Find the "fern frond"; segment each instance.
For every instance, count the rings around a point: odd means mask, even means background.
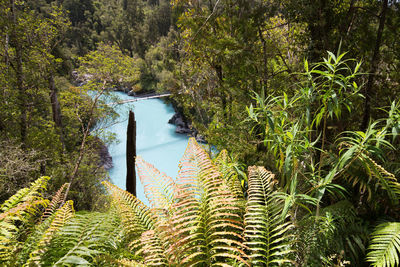
[[[110,212],[106,213],[101,213],[94,212],[83,214],[77,214],[72,218],[58,231],[57,235],[52,238],[51,242],[46,251],[41,257],[43,265],[59,266],[80,265],[90,265],[93,260],[98,256],[107,253],[111,253],[116,250],[120,233],[119,222],[116,216]]]
[[[164,266],[168,265],[168,263],[164,254],[164,251],[161,243],[159,238],[156,234],[154,230],[150,230],[143,233],[140,240],[142,244],[143,245],[142,250],[144,257],[144,265],[147,266]]]
[[[172,227],[168,243],[172,245],[166,251],[171,254],[172,261],[182,265],[193,265],[197,264],[216,265],[231,261],[239,261],[247,265],[243,242],[243,212],[239,200],[229,189],[223,181],[222,176],[205,151],[191,138],[180,163],[180,170],[176,181],[177,189],[176,197],[177,201],[174,205],[174,214],[171,219]]]
[[[253,166],[249,168],[249,179],[248,198],[245,217],[245,228],[244,235],[246,240],[245,244],[249,250],[249,255],[252,265],[259,266],[269,266],[292,262],[286,256],[293,251],[290,248],[290,230],[293,226],[281,216],[281,206],[279,200],[273,197],[273,187],[276,182],[274,175],[263,167]]]
[[[391,173],[386,170],[380,165],[367,155],[363,155],[363,156],[368,164],[371,171],[371,175],[375,177],[378,181],[378,185],[384,189],[384,190],[388,195],[390,199],[396,203],[397,203],[400,197],[400,183],[398,183],[396,177]]]
[[[73,201],[68,201],[51,216],[44,222],[39,226],[37,232],[31,235],[31,237],[25,243],[24,249],[31,248],[27,252],[32,251],[26,264],[29,266],[34,263],[36,265],[40,265],[41,255],[45,253],[47,249],[47,247],[50,243],[52,239],[55,235],[65,224],[69,220],[74,216]]]
[[[141,234],[149,230],[154,230],[156,220],[150,209],[138,199],[131,194],[106,181],[103,182],[103,183],[110,193],[114,204],[121,219],[125,232],[129,239],[133,241],[129,248],[132,250],[136,250],[140,248],[134,245],[138,243],[140,238]]]
[[[136,157],[136,164],[139,177],[144,188],[144,192],[152,207],[153,208],[159,210],[165,210],[170,211],[173,202],[175,198],[175,184],[172,178],[163,173],[159,171],[152,165],[144,161],[141,157]]]
[[[377,227],[371,236],[371,243],[369,247],[369,252],[367,255],[367,261],[371,262],[373,266],[382,267],[394,267],[400,265],[400,222],[387,222],[379,225]]]
[[[19,241],[24,234],[30,231],[34,224],[34,220],[42,208],[48,206],[48,200],[42,199],[37,199],[39,200],[34,200],[23,202],[5,212],[0,215],[0,262],[7,262],[15,259],[15,255],[13,255],[13,251],[19,250],[19,247],[23,244]]]
[[[5,212],[17,206],[19,203],[36,199],[41,198],[41,192],[45,189],[46,189],[47,184],[50,177],[44,176],[36,180],[37,181],[32,182],[30,187],[21,189],[15,194],[3,203],[0,207],[0,211]]]
[[[118,266],[123,267],[145,267],[146,265],[139,263],[138,262],[126,259],[122,259],[117,261]]]
[[[64,200],[65,194],[67,189],[69,185],[69,183],[64,183],[60,188],[54,195],[49,205],[44,212],[41,219],[42,222],[56,211],[60,206]]]

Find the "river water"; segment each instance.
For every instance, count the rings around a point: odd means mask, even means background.
[[[175,125],[168,124],[168,120],[174,115],[174,110],[171,105],[167,105],[161,99],[150,99],[118,105],[116,112],[120,115],[117,123],[108,128],[109,131],[116,134],[117,143],[110,144],[109,151],[113,160],[114,167],[109,170],[110,177],[114,184],[123,189],[126,189],[126,143],[127,137],[126,135],[129,111],[134,110],[137,128],[137,155],[140,155],[146,161],[152,164],[159,170],[166,173],[169,177],[176,178],[178,171],[178,164],[185,150],[188,140],[187,136],[175,133]],[[143,187],[140,182],[138,175],[137,177],[137,197],[147,204],[148,202],[145,197]],[[114,92],[121,100],[130,99],[134,99],[121,92]]]

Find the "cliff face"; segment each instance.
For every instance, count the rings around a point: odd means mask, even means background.
[[[101,143],[98,153],[99,153],[99,156],[100,160],[99,165],[104,167],[104,168],[108,170],[109,169],[113,167],[113,163],[112,158],[108,150],[108,147],[103,143]]]

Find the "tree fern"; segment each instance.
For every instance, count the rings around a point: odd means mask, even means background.
[[[159,171],[152,165],[144,161],[141,157],[136,157],[136,164],[139,177],[144,188],[145,194],[151,205],[154,209],[168,210],[169,211],[175,199],[175,184],[172,178],[163,173]]]
[[[21,265],[26,262],[28,266],[35,264],[36,265],[40,265],[41,256],[47,249],[47,247],[52,239],[55,235],[64,225],[68,220],[74,216],[74,212],[73,205],[72,201],[68,201],[50,217],[36,227],[35,231],[28,237],[24,244],[23,249],[19,254],[19,262]]]
[[[78,214],[67,222],[52,240],[46,251],[42,256],[43,261],[43,265],[61,266],[70,265],[89,265],[94,262],[95,258],[99,255],[111,253],[117,249],[120,231],[118,218],[111,212],[103,213],[91,212],[93,213]]]
[[[276,182],[273,174],[262,167],[254,167],[249,167],[249,178],[248,199],[246,207],[245,222],[245,228],[244,235],[246,240],[245,244],[248,248],[252,266],[275,266],[290,261],[286,256],[291,252],[290,245],[290,238],[289,231],[293,226],[282,218],[281,213],[283,205],[279,203],[279,199],[273,197],[273,186]]]
[[[373,266],[382,267],[392,267],[400,265],[400,222],[386,222],[386,223],[379,224],[371,236],[371,242],[369,248],[370,251],[367,255],[367,261],[371,262]]]
[[[43,214],[41,220],[43,221],[48,217],[54,213],[60,206],[64,201],[66,191],[69,185],[69,183],[64,183],[60,188],[54,195],[50,203]]]
[[[48,177],[42,177],[31,183],[30,187],[19,190],[18,192],[7,200],[0,206],[0,210],[3,212],[0,216],[0,263],[7,264],[11,264],[10,261],[15,260],[13,253],[18,250],[22,244],[21,242],[34,225],[36,216],[37,216],[41,208],[48,206],[48,200],[42,198],[42,190],[46,188],[47,183],[50,178]]]
[[[236,261],[246,263],[244,249],[242,232],[243,228],[243,212],[239,200],[229,189],[224,182],[219,171],[214,165],[206,152],[191,138],[181,161],[179,173],[176,182],[177,187],[176,202],[174,206],[175,211],[171,219],[173,230],[170,234],[171,246],[168,251],[174,251],[173,261],[181,265],[222,265],[227,262]]]

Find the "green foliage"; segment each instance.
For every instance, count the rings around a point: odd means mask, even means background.
[[[118,221],[112,212],[108,213],[94,213],[77,214],[64,225],[53,238],[52,243],[47,247],[47,252],[42,255],[43,263],[51,265],[60,266],[71,264],[76,265],[89,264],[94,262],[96,257],[103,254],[110,253],[117,249],[117,243],[120,231]]]
[[[216,161],[223,173],[219,172],[205,151],[191,138],[180,164],[180,170],[175,182],[139,157],[136,162],[140,177],[145,187],[145,192],[152,206],[150,210],[130,194],[108,183],[104,183],[110,191],[124,228],[124,236],[128,237],[130,251],[147,266],[153,266],[161,264],[188,266],[199,264],[214,265],[255,265],[265,263],[273,266],[290,261],[284,256],[291,252],[291,247],[289,231],[293,226],[280,216],[281,202],[272,196],[273,175],[262,168],[253,167],[249,169],[249,199],[245,210],[243,195],[239,195],[240,186],[238,176],[231,171],[233,167],[225,152],[221,152]]]
[[[289,232],[293,225],[289,222],[285,220],[287,218],[281,216],[282,208],[282,203],[273,192],[273,188],[276,181],[273,174],[267,171],[262,167],[254,167],[249,167],[249,175],[248,198],[246,206],[246,213],[244,218],[245,226],[244,236],[246,240],[244,244],[248,247],[250,261],[252,266],[276,266],[292,262],[288,259],[288,255],[292,252]]]
[[[0,207],[1,212],[0,217],[0,261],[3,265],[12,263],[14,259],[13,254],[21,248],[21,244],[20,242],[34,225],[38,214],[39,214],[42,207],[46,207],[49,202],[42,197],[43,191],[46,187],[49,177],[41,177],[32,183],[30,187],[21,189],[14,195],[4,202]]]
[[[79,58],[80,62],[80,70],[83,74],[90,75],[90,79],[97,81],[106,82],[112,85],[127,84],[133,84],[137,82],[139,77],[139,71],[137,65],[138,60],[131,57],[125,56],[122,53],[116,46],[111,46],[104,43],[99,43],[97,49],[94,51],[89,53],[83,57]]]
[[[367,256],[367,260],[372,263],[372,266],[398,266],[400,262],[399,256],[400,254],[400,222],[386,222],[378,225],[375,230],[371,235],[371,243],[369,247],[369,252]]]

